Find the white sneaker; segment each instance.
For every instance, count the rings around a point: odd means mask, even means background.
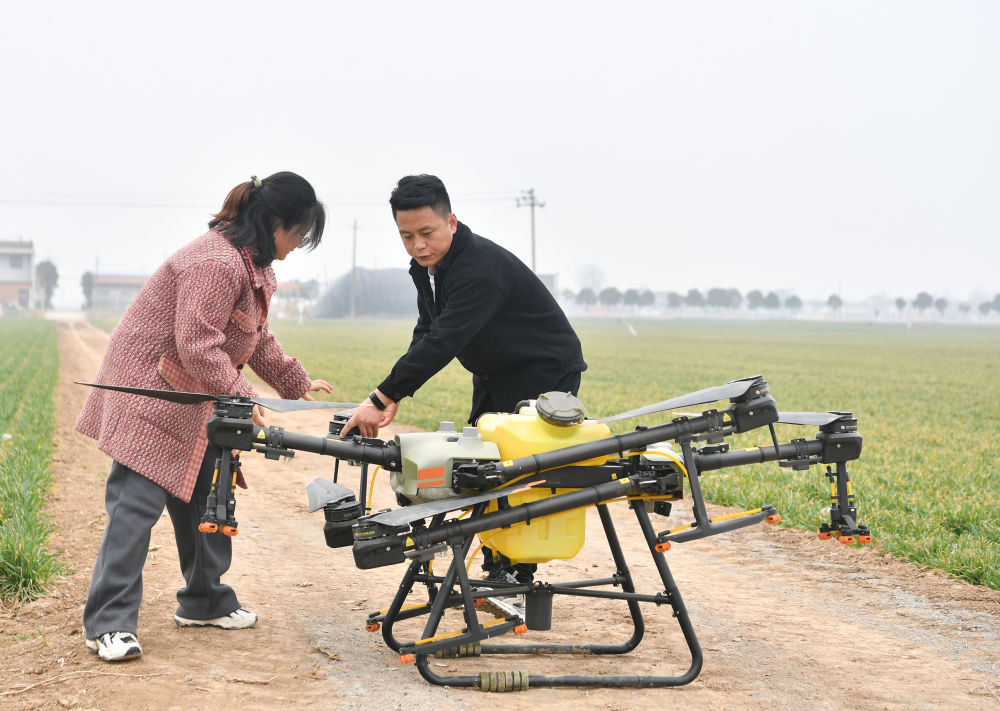
[[[175,614],[174,619],[175,623],[179,626],[186,627],[205,627],[210,626],[228,630],[234,630],[251,628],[258,622],[258,617],[254,612],[240,608],[228,615],[212,619],[202,620],[186,619]]]
[[[142,656],[142,651],[137,639],[132,633],[122,632],[111,632],[102,635],[95,639],[86,639],[86,645],[87,649],[97,654],[102,659],[106,661],[124,661]]]

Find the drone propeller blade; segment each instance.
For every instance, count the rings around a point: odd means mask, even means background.
[[[779,418],[777,422],[784,424],[815,426],[823,426],[844,417],[850,417],[851,413],[832,411],[825,412],[779,412]]]
[[[119,386],[73,381],[78,384],[115,391],[152,397],[182,404],[194,404],[211,401],[218,400],[218,396],[201,393],[197,393]]]
[[[181,404],[194,404],[212,401],[223,401],[235,396],[215,395],[200,393],[118,386],[75,381],[79,384],[105,389],[157,398]],[[249,401],[279,413],[316,409],[333,409],[356,408],[358,403],[350,403],[302,400],[292,400],[273,398],[248,398]]]
[[[599,420],[602,424],[673,409],[738,397],[745,394],[753,387],[759,383],[761,376],[753,376],[729,382],[724,385],[712,387],[683,395],[674,398]]]
[[[301,400],[293,400],[273,398],[251,398],[252,402],[279,413],[285,413],[304,410],[319,409],[335,409],[356,408],[359,404],[353,403]]]

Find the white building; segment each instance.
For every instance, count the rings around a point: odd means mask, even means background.
[[[34,287],[34,251],[32,241],[0,241],[0,312],[29,309],[32,305],[32,295]]]
[[[92,309],[110,313],[121,313],[127,308],[149,277],[145,275],[102,275],[94,274],[93,281],[91,303]]]

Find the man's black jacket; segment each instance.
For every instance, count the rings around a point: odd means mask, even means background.
[[[396,363],[387,378],[379,385],[379,390],[394,401],[411,395],[455,357],[473,374],[476,388],[487,388],[493,402],[511,407],[519,400],[533,398],[553,388],[568,375],[587,369],[579,340],[555,299],[534,273],[513,254],[489,240],[472,233],[466,225],[459,223],[448,252],[436,267],[434,296],[426,269],[412,259],[409,272],[417,289],[419,316],[408,351]]]

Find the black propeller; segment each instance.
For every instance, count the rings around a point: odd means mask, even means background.
[[[181,404],[194,404],[211,401],[220,402],[231,400],[240,396],[214,395],[210,394],[119,386],[74,381],[78,384],[121,392],[157,398]],[[256,397],[241,399],[281,413],[314,409],[341,409],[358,407],[357,403],[350,403],[319,401],[295,400]]]
[[[674,409],[726,399],[732,399],[745,395],[753,388],[763,385],[762,376],[756,375],[732,381],[724,385],[707,388],[633,410],[615,415],[599,420],[602,424],[659,412]]]
[[[853,419],[853,414],[849,412],[829,411],[825,412],[779,412],[779,418],[777,422],[784,424],[815,426],[821,427],[831,423],[839,419]]]

